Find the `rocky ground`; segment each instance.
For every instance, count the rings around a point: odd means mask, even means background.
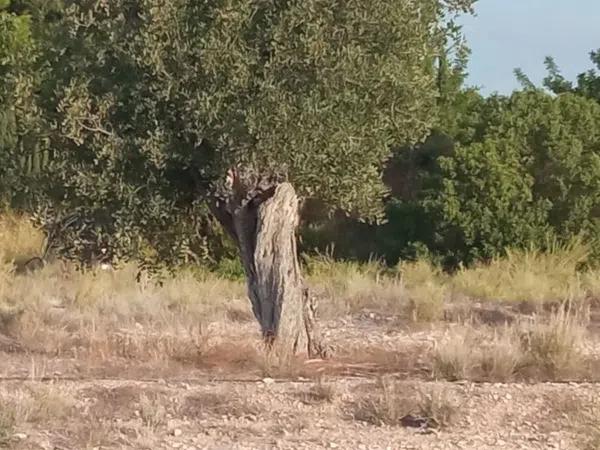
[[[518,380],[506,383],[436,380],[431,371],[431,351],[451,327],[429,325],[418,327],[390,318],[367,314],[326,322],[326,334],[335,347],[345,349],[330,361],[298,360],[284,369],[271,367],[261,356],[251,338],[257,333],[252,322],[219,328],[210,350],[200,351],[196,359],[133,358],[127,355],[102,357],[69,353],[57,354],[3,348],[0,370],[0,444],[10,449],[320,449],[600,449],[600,385],[586,380],[553,382]],[[586,338],[589,353],[595,351],[597,343],[595,331]],[[120,330],[123,335],[141,330]]]

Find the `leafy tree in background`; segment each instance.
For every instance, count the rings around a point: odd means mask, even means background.
[[[26,101],[30,93],[30,85],[26,76],[19,75],[27,66],[32,56],[33,48],[30,27],[30,18],[26,15],[16,15],[10,11],[10,2],[6,0],[0,0],[0,195],[5,202],[8,191],[14,190],[19,179],[18,175],[20,171],[19,162],[19,155],[17,151],[19,133],[23,133],[23,128],[17,120],[17,113]]]
[[[435,216],[439,248],[444,250],[454,263],[492,257],[510,246],[526,246],[532,244],[543,247],[549,236],[564,240],[582,233],[592,238],[597,235],[598,214],[600,205],[600,108],[597,103],[577,95],[569,94],[553,97],[539,90],[529,90],[515,93],[500,104],[498,114],[489,121],[481,141],[465,146],[459,146],[453,156],[440,158],[439,162],[442,173],[440,189],[431,191],[423,204]]]
[[[154,241],[153,249],[193,252],[187,227],[191,217],[206,218],[206,204],[237,244],[245,270],[253,310],[267,341],[276,337],[287,347],[295,347],[303,334],[308,336],[310,354],[321,352],[311,304],[298,267],[294,234],[298,220],[298,193],[301,199],[319,198],[330,211],[341,210],[373,220],[382,217],[382,200],[387,190],[380,178],[393,142],[416,143],[426,136],[436,117],[436,79],[433,65],[448,34],[447,18],[456,12],[470,10],[470,0],[381,0],[365,2],[231,0],[211,2],[187,0],[89,0],[65,3],[59,34],[49,26],[39,27],[44,55],[38,59],[38,71],[43,72],[36,107],[42,108],[47,138],[40,142],[52,154],[42,172],[49,204],[78,209],[93,220],[98,236],[107,235],[114,251],[124,258],[141,250],[143,240]]]
[[[388,263],[394,264],[400,259],[411,259],[426,254],[450,268],[502,254],[507,247],[525,247],[533,245],[543,249],[548,242],[566,240],[582,233],[593,244],[595,253],[600,254],[598,247],[598,177],[599,133],[598,106],[592,93],[596,74],[593,70],[580,75],[577,88],[563,79],[553,61],[547,60],[549,75],[545,84],[556,96],[539,89],[520,71],[523,90],[510,96],[496,95],[484,98],[475,90],[464,88],[458,81],[441,104],[440,121],[424,144],[399,151],[387,169],[386,180],[394,195],[387,203],[387,223],[381,226],[363,225],[342,220],[324,228],[326,240],[335,241],[338,255],[364,259],[373,254],[385,257]]]
[[[568,92],[583,96],[600,102],[600,49],[590,52],[590,59],[595,67],[579,74],[577,78],[576,84],[565,79],[556,63],[552,57],[547,57],[545,63],[548,74],[544,79],[543,83],[545,87],[555,94],[559,94]]]
[[[443,49],[434,62],[437,115],[428,136],[424,142],[416,145],[407,145],[399,140],[395,143],[392,157],[386,164],[384,179],[392,194],[385,202],[385,220],[383,224],[362,223],[353,218],[338,214],[331,219],[322,217],[311,217],[308,225],[303,228],[303,247],[306,252],[315,249],[322,251],[333,244],[335,256],[364,260],[374,257],[383,257],[388,264],[396,264],[399,259],[411,259],[421,254],[424,248],[433,248],[434,220],[423,205],[424,192],[439,189],[440,170],[438,160],[441,156],[452,154],[456,142],[465,144],[480,138],[484,128],[482,116],[490,113],[483,97],[474,89],[465,89],[463,85],[465,79],[469,50],[462,36],[460,27],[449,23],[450,34],[445,38]]]

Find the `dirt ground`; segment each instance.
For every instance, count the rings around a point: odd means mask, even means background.
[[[429,363],[431,351],[451,326],[425,325],[418,327],[373,314],[366,314],[325,322],[326,337],[338,348],[350,349],[327,361],[298,359],[284,369],[271,367],[261,358],[254,324],[248,321],[215,330],[211,350],[200,351],[196,359],[135,359],[125,353],[120,357],[79,356],[72,353],[59,354],[9,349],[4,342],[0,372],[0,399],[13,408],[12,415],[0,412],[0,441],[5,448],[19,449],[320,449],[594,449],[600,442],[600,384],[587,381],[538,382],[522,380],[505,383],[474,381],[436,381]],[[587,352],[597,352],[599,342],[594,331],[586,338]],[[142,330],[122,330],[123,335]]]

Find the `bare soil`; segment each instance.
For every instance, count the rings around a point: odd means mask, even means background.
[[[0,446],[13,449],[315,449],[600,449],[600,387],[593,368],[572,381],[551,382],[520,378],[505,384],[478,380],[452,382],[434,379],[430,356],[437,342],[455,325],[447,323],[415,326],[397,317],[384,317],[367,312],[360,315],[324,322],[325,335],[337,350],[336,357],[326,361],[298,358],[281,366],[266,360],[261,350],[256,325],[250,321],[213,325],[209,345],[164,358],[127,352],[136,334],[146,333],[138,327],[115,331],[123,351],[70,349],[57,352],[21,346],[6,336],[0,343],[0,407],[5,409],[4,426],[0,409]],[[585,353],[592,361],[600,355],[597,324],[591,323]],[[424,415],[429,412],[430,417],[417,417],[415,406]],[[394,395],[385,389],[385,385],[394,385]],[[451,412],[442,418],[441,411]]]

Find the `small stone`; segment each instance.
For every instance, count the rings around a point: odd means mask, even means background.
[[[332,442],[329,444],[330,449],[331,448],[338,448],[338,445]]]
[[[267,377],[262,379],[262,382],[267,385],[274,384],[275,382],[275,380],[271,378]]]
[[[178,437],[182,435],[182,430],[177,428],[172,431],[173,436]]]
[[[512,395],[509,393],[507,393],[505,397],[507,400],[511,400],[512,399]]]
[[[23,440],[27,438],[27,435],[24,433],[15,433],[13,436],[14,438],[19,440]]]

